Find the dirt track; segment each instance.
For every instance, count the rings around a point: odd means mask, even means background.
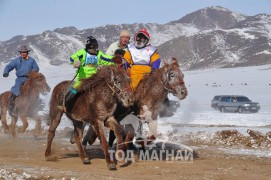
[[[58,134],[53,142],[54,152],[59,158],[57,162],[51,162],[45,161],[44,154],[46,143],[46,136],[45,134],[35,140],[30,133],[24,134],[19,134],[15,139],[7,135],[0,133],[0,179],[29,179],[158,179],[156,178],[165,179],[267,179],[271,179],[271,158],[259,158],[255,156],[235,155],[223,154],[216,151],[205,148],[200,148],[196,151],[199,157],[194,159],[192,163],[169,162],[163,161],[141,161],[130,164],[118,163],[117,167],[118,171],[109,171],[103,158],[103,154],[98,145],[92,146],[88,151],[91,161],[91,165],[83,165],[80,160],[75,145],[68,144],[70,140]]]

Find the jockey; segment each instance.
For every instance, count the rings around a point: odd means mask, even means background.
[[[16,97],[19,96],[20,92],[20,88],[24,83],[27,79],[27,75],[30,71],[34,71],[39,72],[39,67],[35,59],[29,56],[28,55],[29,51],[32,51],[28,49],[27,46],[21,46],[18,52],[20,53],[20,56],[11,61],[5,68],[3,73],[3,77],[8,77],[11,70],[12,71],[14,68],[16,71],[16,75],[17,77],[15,81],[15,84],[11,89],[12,94],[11,95],[9,105],[9,109],[12,114]]]
[[[160,63],[161,63],[160,56],[157,52],[156,48],[149,43],[150,39],[150,36],[146,28],[140,30],[135,34],[134,39],[134,44],[129,44],[126,53],[125,51],[124,58],[127,62],[125,65],[127,66],[130,76],[132,89],[136,88],[138,84],[145,74],[148,74],[152,72],[156,69],[159,69]]]
[[[119,64],[121,63],[121,59],[117,59],[112,56],[104,54],[102,51],[98,50],[98,43],[97,41],[94,37],[90,36],[88,38],[87,36],[87,41],[85,49],[81,49],[76,52],[70,56],[70,63],[73,64],[74,69],[75,68],[79,68],[77,70],[77,74],[75,79],[75,83],[73,85],[67,93],[65,97],[65,104],[69,104],[73,100],[77,93],[77,89],[78,89],[81,83],[80,79],[88,78],[97,73],[97,67],[101,65],[111,65],[116,63]],[[59,109],[65,112],[67,112],[66,111],[65,107],[59,106],[58,107]]]

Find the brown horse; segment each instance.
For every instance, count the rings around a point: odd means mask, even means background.
[[[151,113],[152,118],[155,122],[159,114],[163,109],[168,93],[171,93],[175,96],[180,100],[185,99],[188,93],[183,79],[184,76],[180,69],[179,65],[175,57],[171,63],[164,63],[164,66],[157,70],[151,75],[146,75],[140,82],[134,93],[134,103],[132,107],[128,109],[120,105],[117,108],[114,114],[115,118],[120,122],[124,117],[132,112],[136,115],[140,115],[144,114],[143,106],[147,106],[148,109]],[[89,145],[93,143],[97,137],[91,125],[84,139],[84,145],[88,141]],[[124,126],[129,129],[125,130],[127,133],[125,142],[131,142],[134,137],[134,129],[129,126]],[[109,140],[109,145],[112,146],[114,139],[114,135],[110,131]],[[155,135],[148,138],[150,142],[156,139]]]
[[[117,106],[117,102],[120,101],[126,108],[132,104],[132,98],[133,94],[130,85],[130,80],[123,69],[120,69],[115,66],[104,66],[97,73],[90,78],[82,80],[82,83],[78,91],[78,95],[71,107],[67,107],[68,111],[66,113],[67,117],[72,120],[74,127],[74,139],[78,148],[80,157],[84,164],[89,164],[90,162],[89,158],[88,158],[81,142],[82,136],[82,127],[84,122],[89,123],[94,126],[101,141],[101,145],[104,153],[108,168],[111,170],[117,169],[115,163],[110,159],[108,149],[109,149],[103,128],[104,125],[114,131],[117,137],[118,143],[122,144],[122,139],[123,129],[116,121],[112,115]],[[53,138],[54,138],[56,129],[60,122],[63,112],[56,107],[63,101],[63,92],[65,92],[69,82],[67,81],[63,81],[56,86],[53,91],[50,102],[50,117],[51,121],[48,133],[47,146],[45,153],[46,160],[51,161],[56,159],[51,154],[51,146]]]
[[[15,132],[16,125],[18,118],[19,115],[23,123],[23,125],[21,131],[24,132],[28,126],[27,117],[30,117],[36,120],[35,135],[36,135],[40,132],[41,128],[41,120],[39,116],[38,117],[39,105],[39,94],[41,94],[46,95],[49,91],[50,93],[50,88],[47,83],[44,75],[40,73],[33,71],[31,71],[28,75],[28,79],[20,89],[20,94],[15,100],[13,111],[11,114],[11,122],[10,126],[7,125],[6,116],[7,116],[9,101],[11,94],[10,90],[5,92],[0,95],[0,102],[1,112],[0,116],[3,128],[4,128],[5,132],[11,132],[14,137],[16,134],[16,130]]]
[[[140,82],[138,86],[135,91],[135,99],[134,103],[132,107],[128,109],[119,104],[114,114],[116,121],[120,121],[126,116],[132,112],[136,115],[144,114],[143,105],[147,106],[152,115],[152,120],[156,121],[159,114],[163,110],[164,106],[168,93],[171,93],[175,96],[180,100],[184,99],[188,93],[184,81],[184,76],[180,69],[179,65],[175,57],[171,63],[165,63],[163,67],[155,71],[155,73],[151,75],[146,75]],[[90,145],[94,143],[97,137],[97,135],[93,127],[89,125],[89,129],[83,141],[84,146],[88,142]],[[128,136],[126,136],[125,142],[133,141],[132,140],[134,136],[134,129],[129,126],[125,126]],[[111,130],[109,137],[109,145],[112,146],[115,138]],[[149,142],[155,140],[155,136],[149,137]]]
[[[173,58],[172,63],[164,63],[164,66],[157,70],[151,75],[147,75],[146,77],[142,79],[135,91],[135,111],[137,115],[143,114],[143,105],[146,105],[152,113],[152,119],[156,121],[159,114],[164,107],[163,106],[168,94],[171,93],[175,96],[180,100],[185,99],[188,94],[187,89],[183,80],[184,76],[180,69],[177,59]]]

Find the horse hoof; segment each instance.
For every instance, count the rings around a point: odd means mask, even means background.
[[[91,164],[90,160],[87,158],[86,157],[83,161],[83,164]]]
[[[115,163],[111,162],[112,163],[107,163],[107,166],[109,170],[117,170],[116,165]]]
[[[46,161],[50,161],[54,162],[58,161],[58,157],[55,155],[50,155],[45,157]]]
[[[73,144],[75,143],[75,138],[74,140],[73,134],[70,138],[70,143]]]
[[[10,133],[9,129],[4,129],[4,133],[7,134],[9,134]]]
[[[23,128],[24,127],[18,127],[17,130],[18,133],[24,133]]]

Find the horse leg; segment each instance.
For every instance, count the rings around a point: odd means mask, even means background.
[[[9,132],[9,125],[8,127],[6,118],[7,114],[7,109],[3,107],[2,107],[1,111],[1,115],[0,120],[1,118],[2,127],[4,128],[4,132],[7,133]]]
[[[112,147],[114,142],[116,138],[116,137],[113,130],[110,130],[109,133],[109,146]]]
[[[85,147],[87,144],[88,143],[91,145],[94,143],[97,138],[97,134],[92,125],[90,125],[86,134],[83,139],[82,145],[83,144]]]
[[[86,151],[85,151],[81,141],[82,137],[83,130],[82,132],[83,124],[83,122],[79,121],[77,121],[73,120],[74,130],[74,140],[77,146],[79,153],[79,155],[84,165],[85,164],[90,164],[90,161],[86,153]]]
[[[147,144],[149,144],[156,140],[157,134],[157,120],[152,120],[154,121],[149,122],[148,127],[149,125],[150,135],[147,139]]]
[[[123,141],[123,135],[124,131],[121,125],[117,123],[117,122],[113,116],[109,118],[108,118],[105,123],[106,127],[107,127],[112,130],[113,130],[115,135],[117,139],[117,150],[124,150]],[[118,155],[121,159],[121,154],[119,154]]]
[[[101,146],[104,152],[105,157],[108,169],[111,170],[116,170],[116,165],[113,161],[113,159],[110,159],[109,152],[108,153],[109,148],[105,135],[103,127],[104,127],[104,123],[102,121],[98,120],[97,119],[94,125],[94,126],[97,131],[97,133],[99,137]]]
[[[21,133],[24,133],[27,128],[29,124],[28,125],[27,117],[23,116],[20,116],[20,120],[21,119],[23,124],[22,127],[21,127],[17,130]]]
[[[53,139],[55,135],[56,128],[57,128],[60,122],[61,118],[63,114],[63,112],[55,110],[55,111],[50,113],[51,119],[51,121],[50,126],[48,130],[47,141],[47,147],[45,153],[45,157],[47,161],[56,161],[57,159],[57,157],[52,157],[51,154],[51,147]]]
[[[36,122],[36,123],[34,131],[34,136],[36,137],[41,134],[42,130],[41,126],[42,122],[40,118],[36,117],[34,118]]]
[[[11,118],[12,116],[10,127],[10,131],[14,138],[15,136],[16,138],[16,125],[18,118],[18,116],[16,116],[12,115]]]
[[[70,138],[70,143],[73,144],[75,143],[74,135],[74,131],[72,131]],[[82,134],[84,131],[84,129],[86,125],[86,123],[83,123],[82,130]],[[83,145],[84,145],[84,144],[83,143]]]
[[[130,150],[135,148],[133,142],[133,140],[135,136],[135,131],[133,127],[131,126],[133,125],[128,124],[130,125],[125,125],[124,132],[125,130],[124,135],[125,133],[124,141],[125,147],[126,149],[130,149]]]

